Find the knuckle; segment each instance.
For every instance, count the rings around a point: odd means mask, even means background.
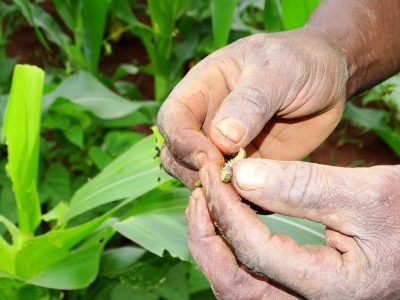
[[[288,201],[293,207],[297,207],[301,206],[305,208],[310,208],[311,205],[314,209],[317,202],[316,195],[318,198],[317,187],[321,187],[316,173],[321,173],[317,165],[306,163],[300,162],[296,162],[290,165],[290,171],[291,176],[287,183],[287,197]]]
[[[248,121],[252,120],[257,124],[254,129],[260,131],[264,124],[262,121],[259,122],[255,120],[264,120],[269,117],[277,111],[276,99],[268,99],[269,92],[265,89],[257,86],[259,84],[254,84],[238,88],[231,93],[226,104],[229,107],[228,110],[237,110],[240,114],[243,119],[247,119]]]

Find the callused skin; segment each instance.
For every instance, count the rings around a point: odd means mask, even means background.
[[[400,166],[384,166],[350,169],[300,162],[275,161],[263,159],[246,159],[234,164],[233,187],[218,181],[219,169],[213,164],[207,164],[200,172],[204,190],[197,189],[193,193],[188,209],[189,245],[194,257],[212,284],[215,292],[222,299],[280,299],[291,295],[271,284],[271,280],[308,299],[398,299],[400,292],[400,256],[398,252],[400,245]],[[242,203],[240,196],[264,209],[291,216],[310,219],[326,225],[326,246],[307,245],[299,246],[290,237],[271,233],[246,204]],[[211,219],[215,222],[231,249],[226,245],[221,237],[216,235]],[[257,275],[252,278],[243,272],[244,268]],[[233,260],[232,249],[240,264]],[[227,273],[219,270],[232,270]]]
[[[223,162],[223,154],[234,154],[243,146],[252,157],[285,160],[300,159],[318,146],[335,127],[341,117],[345,101],[352,96],[400,71],[400,0],[326,0],[321,3],[304,28],[282,33],[256,35],[245,38],[217,51],[203,60],[178,84],[161,109],[158,118],[158,124],[168,144],[162,151],[162,161],[166,170],[192,188],[200,170],[203,189],[194,190],[188,209],[189,245],[195,259],[210,281],[217,296],[222,299],[281,299],[298,294],[306,298],[325,299],[397,299],[400,293],[400,166],[382,166],[358,169],[337,168],[306,163],[246,159],[234,165],[233,185],[220,183],[219,172]],[[272,234],[256,217],[255,213],[240,201],[240,196],[270,211],[311,219],[326,224],[327,246],[298,246],[288,237]],[[217,224],[224,239],[215,233],[213,222]]]
[[[346,59],[343,53],[335,49],[320,33],[304,29],[275,34],[258,34],[240,40],[212,54],[196,65],[176,87],[161,108],[158,117],[158,127],[166,139],[167,147],[161,152],[164,168],[191,188],[198,177],[197,170],[207,161],[223,165],[223,154],[234,154],[244,146],[250,155],[278,159],[300,159],[319,145],[334,129],[341,117],[346,97],[346,84],[349,78]]]
[[[351,78],[347,84],[349,96],[352,96],[369,88],[400,71],[400,40],[398,37],[400,33],[400,0],[324,0],[317,8],[306,24],[307,28],[319,31],[328,39],[335,44],[337,49],[344,52],[347,58],[349,71]]]

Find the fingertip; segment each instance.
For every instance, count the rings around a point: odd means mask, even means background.
[[[246,129],[241,121],[233,118],[228,117],[218,122],[215,126],[216,129],[223,135],[234,143],[237,144],[241,141],[246,133],[247,129]]]
[[[246,159],[237,162],[233,166],[233,182],[234,186],[241,190],[246,191],[264,188],[268,174],[265,165],[262,160],[258,159]]]

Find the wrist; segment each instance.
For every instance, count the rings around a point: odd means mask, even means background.
[[[400,27],[398,21],[400,17],[400,1],[382,0],[378,1],[372,0],[324,0],[317,8],[306,24],[304,28],[318,32],[341,53],[345,56],[349,78],[347,88],[347,96],[351,97],[369,88],[393,75],[400,70],[400,41],[398,37],[400,33]]]
[[[302,29],[303,31],[308,32],[314,36],[319,42],[325,44],[328,48],[332,50],[331,53],[335,53],[336,57],[337,64],[341,64],[337,68],[344,71],[341,75],[343,81],[344,79],[346,83],[346,100],[347,100],[354,96],[358,91],[360,86],[359,83],[361,77],[358,71],[360,62],[357,60],[357,56],[353,53],[352,49],[347,49],[343,47],[338,40],[327,31],[317,26],[306,24]]]

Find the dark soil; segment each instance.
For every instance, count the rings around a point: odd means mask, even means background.
[[[377,135],[372,132],[363,132],[360,130],[349,125],[348,122],[342,121],[338,127],[322,145],[310,155],[310,161],[317,163],[349,167],[381,165],[387,165],[400,164],[400,159]]]

